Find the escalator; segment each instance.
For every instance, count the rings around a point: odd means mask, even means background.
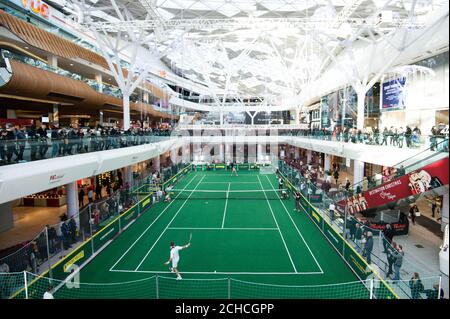
[[[412,201],[417,197],[427,195],[439,196],[448,192],[448,184],[449,180],[448,173],[449,166],[448,149],[448,139],[443,139],[438,145],[433,147],[434,150],[428,149],[396,165],[397,171],[396,175],[381,183],[379,179],[371,178],[372,183],[368,189],[362,192],[362,182],[354,185],[355,194],[349,194],[343,190],[334,196],[338,206],[345,207],[350,214],[361,213],[372,210],[378,207],[387,206],[391,206],[402,200]]]

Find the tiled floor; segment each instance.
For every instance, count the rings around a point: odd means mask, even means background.
[[[14,220],[14,228],[4,232],[0,233],[0,250],[10,247],[33,238],[39,233],[40,233],[47,224],[53,225],[59,222],[59,216],[66,212],[66,205],[59,207],[29,207],[19,206],[13,208]]]
[[[13,246],[32,239],[40,233],[44,229],[47,224],[54,225],[60,221],[59,216],[67,211],[66,205],[57,208],[51,207],[29,207],[21,206],[13,207],[14,221],[14,228],[11,229],[5,232],[0,232],[0,250]],[[107,195],[106,190],[104,188],[102,194],[105,198]],[[84,203],[87,204],[89,199],[85,195]]]
[[[417,223],[413,226],[410,222],[409,234],[406,236],[398,236],[394,237],[394,241],[402,245],[405,252],[405,256],[409,260],[407,261],[419,266],[415,270],[422,273],[422,277],[428,274],[439,274],[439,256],[440,246],[442,243],[442,239],[432,233],[427,229]],[[443,274],[442,281],[444,291],[444,295],[447,299],[449,295],[449,278]],[[409,279],[412,273],[406,278],[401,279]],[[421,246],[424,248],[419,248]]]

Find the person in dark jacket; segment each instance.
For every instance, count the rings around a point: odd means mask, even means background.
[[[51,131],[51,138],[52,150],[51,157],[53,158],[57,157],[60,153],[61,143],[62,137],[60,133],[59,125],[58,123],[54,123],[53,129]]]
[[[393,266],[395,262],[396,258],[395,256],[397,252],[397,244],[394,242],[393,241],[391,245],[387,245],[386,250],[388,266],[388,271],[386,275],[387,279],[392,273],[393,275]]]
[[[23,157],[24,152],[26,144],[26,136],[24,127],[21,127],[16,129],[16,134],[15,132],[17,143],[16,156],[16,160],[19,161],[19,162],[24,160]]]
[[[385,240],[383,240],[384,253],[387,253],[387,246],[392,242],[394,235],[394,231],[391,226],[390,224],[387,224],[385,229],[384,229],[383,233]]]
[[[406,144],[406,145],[408,148],[412,146],[411,145],[412,133],[413,133],[411,128],[408,126],[406,126],[405,135],[404,133]]]
[[[102,198],[102,185],[98,184],[97,183],[95,190],[96,196],[96,200],[98,200]]]
[[[298,191],[294,191],[295,204],[296,210],[297,212],[301,211],[301,203],[300,205],[301,196],[299,192]]]
[[[424,290],[425,295],[426,293],[427,299],[444,299],[444,291],[441,287],[439,290],[439,284],[435,284],[432,289],[428,289]]]
[[[337,186],[338,184],[339,173],[337,169],[333,172],[333,176],[335,180],[336,184]]]
[[[16,145],[15,141],[16,137],[14,133],[14,128],[12,124],[8,123],[7,122],[4,137],[5,142],[6,140],[6,159],[8,163],[11,163],[14,152],[15,154]]]
[[[348,227],[349,227],[350,239],[353,240],[355,239],[356,228],[357,220],[355,218],[351,217],[352,218],[349,218],[347,223],[349,224]]]
[[[83,187],[81,187],[78,193],[79,206],[82,207],[84,206],[84,202],[85,192]]]
[[[31,161],[33,161],[37,160],[37,155],[36,157],[37,152],[37,148],[38,138],[37,132],[35,124],[32,124],[28,132],[27,131],[28,138],[29,144],[30,142],[30,157]]]
[[[77,226],[75,221],[74,218],[71,218],[69,221],[68,225],[69,227],[69,231],[71,242],[71,243],[75,243],[76,242],[77,232]]]
[[[366,234],[366,242],[364,246],[364,255],[366,258],[368,264],[371,264],[371,256],[373,248],[373,235],[371,231],[368,231]]]
[[[61,225],[61,230],[63,241],[63,248],[66,250],[70,248],[71,247],[70,242],[70,231],[69,226],[67,221],[64,221]]]
[[[389,133],[386,127],[385,127],[382,133],[382,139],[383,137],[381,144],[379,145],[386,145],[387,147],[387,141],[389,134]]]
[[[420,293],[424,292],[424,287],[419,275],[416,271],[413,275],[409,282],[409,286],[411,291],[411,299],[421,299]]]
[[[402,245],[397,245],[397,251],[393,253],[394,259],[394,276],[393,280],[397,281],[400,280],[400,272],[403,262],[404,254]]]
[[[359,223],[357,221],[356,225],[356,229],[354,239],[355,237],[356,249],[358,253],[361,253],[362,251],[362,244],[361,242],[363,234],[363,229]]]
[[[48,149],[47,138],[47,128],[45,124],[42,124],[40,128],[36,132],[38,137],[39,143],[39,152],[38,150],[41,159],[45,159],[46,153]]]
[[[396,169],[396,176],[397,178],[405,175],[406,173],[405,169],[403,165],[400,166],[400,167]]]
[[[414,224],[412,225],[415,225],[415,221],[416,215],[419,211],[419,210],[416,204],[412,205],[409,211],[412,223]]]

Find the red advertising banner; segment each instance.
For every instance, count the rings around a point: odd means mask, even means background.
[[[449,180],[448,174],[449,166],[449,158],[446,157],[431,164],[409,173],[401,177],[351,197],[345,203],[345,199],[337,204],[344,206],[346,203],[348,212],[352,214],[400,200],[400,199],[420,194],[432,189],[442,186],[447,185]]]

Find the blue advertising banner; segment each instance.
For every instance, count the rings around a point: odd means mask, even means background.
[[[383,83],[382,90],[383,99],[382,100],[382,110],[385,111],[404,109],[406,106],[406,91],[405,87],[406,79],[407,78],[403,77],[402,78],[394,79]]]

